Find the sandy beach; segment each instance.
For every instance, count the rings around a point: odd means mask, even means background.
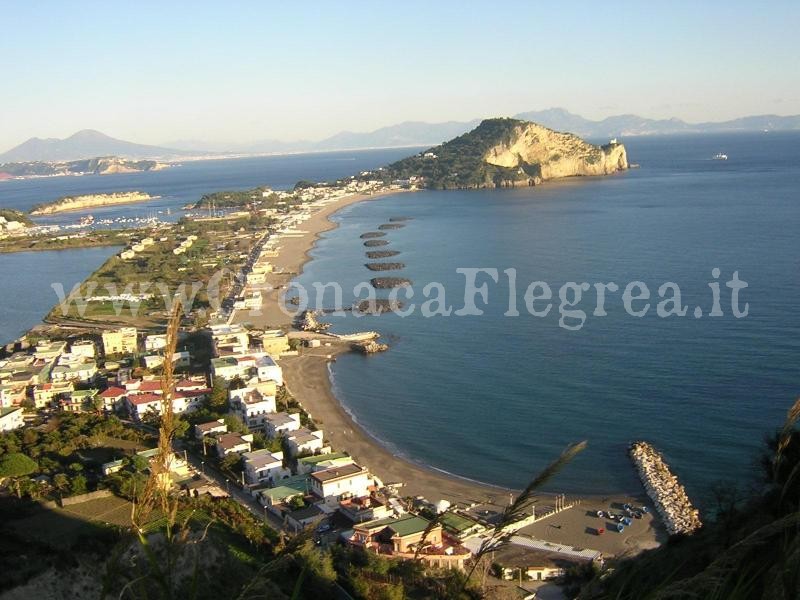
[[[443,499],[462,505],[485,504],[500,508],[508,504],[515,491],[447,474],[410,461],[391,452],[356,423],[333,393],[328,369],[329,362],[349,348],[339,343],[311,349],[302,347],[298,356],[283,357],[280,361],[287,387],[325,433],[326,439],[334,449],[348,452],[357,462],[367,467],[386,484],[400,483],[399,493],[404,496],[423,496],[433,502]],[[624,534],[595,535],[593,526],[597,520],[591,513],[627,502],[639,505],[646,499],[642,496],[581,496],[581,505],[557,515],[559,527],[548,527],[540,521],[521,532],[538,538],[600,550],[608,554],[617,554],[652,547],[663,537],[662,527],[648,515],[638,528],[632,528]],[[328,218],[338,210],[357,202],[379,199],[395,192],[348,196],[327,205],[302,224],[303,235],[283,238],[279,246],[279,255],[270,259],[276,271],[268,275],[267,284],[273,288],[266,292],[262,309],[255,314],[242,311],[234,316],[234,321],[265,329],[292,329],[292,318],[278,306],[278,301],[286,285],[299,274],[320,234],[337,226]],[[549,496],[542,494],[540,506],[549,504]]]

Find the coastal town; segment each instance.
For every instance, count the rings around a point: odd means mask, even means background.
[[[164,391],[160,373],[169,359],[179,376],[171,391],[171,407],[181,425],[169,464],[175,494],[233,500],[274,529],[290,535],[311,531],[318,545],[347,544],[391,558],[422,561],[431,567],[464,570],[499,526],[512,542],[495,556],[498,581],[542,583],[582,568],[601,569],[607,559],[656,546],[663,537],[662,526],[640,498],[573,498],[542,494],[523,519],[505,525],[500,519],[514,492],[432,472],[390,454],[355,426],[329,391],[326,365],[343,352],[386,350],[373,331],[338,336],[310,310],[290,317],[280,305],[288,282],[297,274],[317,234],[332,226],[327,216],[348,203],[413,189],[413,183],[354,180],[333,186],[317,185],[290,192],[261,191],[246,207],[199,214],[173,228],[139,236],[108,261],[115,269],[141,261],[149,275],[156,256],[182,261],[183,267],[167,263],[178,273],[198,273],[195,262],[203,260],[209,272],[221,263],[209,260],[207,249],[213,247],[235,273],[222,287],[216,311],[207,305],[192,306],[182,319],[175,352],[167,357],[166,311],[148,311],[145,317],[94,309],[116,302],[129,309],[151,301],[154,294],[90,295],[83,315],[51,313],[50,322],[7,346],[0,367],[0,432],[31,429],[45,433],[67,415],[114,419],[142,442],[153,437],[164,410]],[[54,485],[64,472],[34,472],[23,486],[33,498],[93,502],[93,494],[110,492],[131,460],[152,460],[156,448],[112,444],[103,448],[106,461],[85,463],[78,487]],[[245,218],[259,226],[228,233]],[[260,201],[270,197],[269,208],[259,208]]]

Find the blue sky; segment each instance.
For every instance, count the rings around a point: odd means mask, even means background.
[[[267,139],[318,139],[342,130],[368,130],[406,120],[464,120],[560,106],[590,118],[626,113],[691,120],[721,120],[755,113],[800,114],[800,71],[795,64],[800,53],[800,2],[703,2],[637,3],[619,2],[496,2],[492,3],[418,2],[307,2],[296,8],[287,3],[197,2],[0,2],[0,152],[32,136],[61,138],[85,127],[146,144],[187,138],[220,142]]]

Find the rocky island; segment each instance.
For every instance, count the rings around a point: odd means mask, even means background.
[[[138,191],[131,191],[129,192],[117,192],[105,194],[93,194],[73,196],[65,196],[53,202],[37,205],[32,209],[30,214],[35,216],[48,215],[63,212],[105,206],[127,203],[146,201],[155,198],[146,193]]]
[[[394,180],[420,181],[423,187],[434,189],[449,189],[532,186],[548,180],[566,177],[606,175],[627,169],[628,163],[625,146],[614,141],[602,146],[593,145],[572,134],[558,132],[533,122],[506,118],[494,118],[482,121],[474,130],[426,151],[399,161],[386,168],[385,175]]]

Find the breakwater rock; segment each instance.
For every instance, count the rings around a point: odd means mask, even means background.
[[[377,289],[387,289],[410,286],[412,285],[412,281],[406,278],[392,277],[378,277],[370,280],[370,284]]]
[[[411,220],[413,220],[413,217],[401,216],[399,217],[393,217],[389,218],[389,222],[403,222]]]
[[[671,471],[661,455],[652,445],[643,441],[637,441],[632,443],[629,449],[629,453],[636,467],[646,492],[653,502],[664,523],[667,530],[670,534],[690,534],[702,526],[698,510],[693,507],[683,486]]]
[[[361,240],[362,239],[367,239],[380,238],[385,236],[387,234],[384,232],[379,231],[375,231],[373,232],[367,232],[360,235]]]
[[[327,331],[330,327],[330,323],[323,323],[318,320],[316,311],[308,310],[303,312],[300,318],[299,326],[302,331],[319,332]]]
[[[386,299],[374,299],[372,300],[363,300],[354,307],[356,311],[362,314],[369,314],[374,315],[404,309],[404,305],[401,301]]]
[[[388,258],[400,254],[400,252],[395,250],[377,250],[373,251],[367,251],[366,254],[367,258],[372,259],[377,259]]]
[[[382,271],[399,270],[404,268],[406,264],[397,262],[387,262],[383,263],[365,263],[366,268],[372,271]]]
[[[401,228],[405,227],[405,223],[387,223],[379,226],[378,229],[382,231],[389,230],[401,229]]]
[[[389,241],[385,240],[369,240],[365,242],[364,241],[364,246],[367,247],[376,247],[385,246],[389,244]]]
[[[373,341],[364,342],[356,343],[352,345],[353,349],[360,352],[364,354],[371,354],[376,353],[383,352],[389,349],[389,345]]]

